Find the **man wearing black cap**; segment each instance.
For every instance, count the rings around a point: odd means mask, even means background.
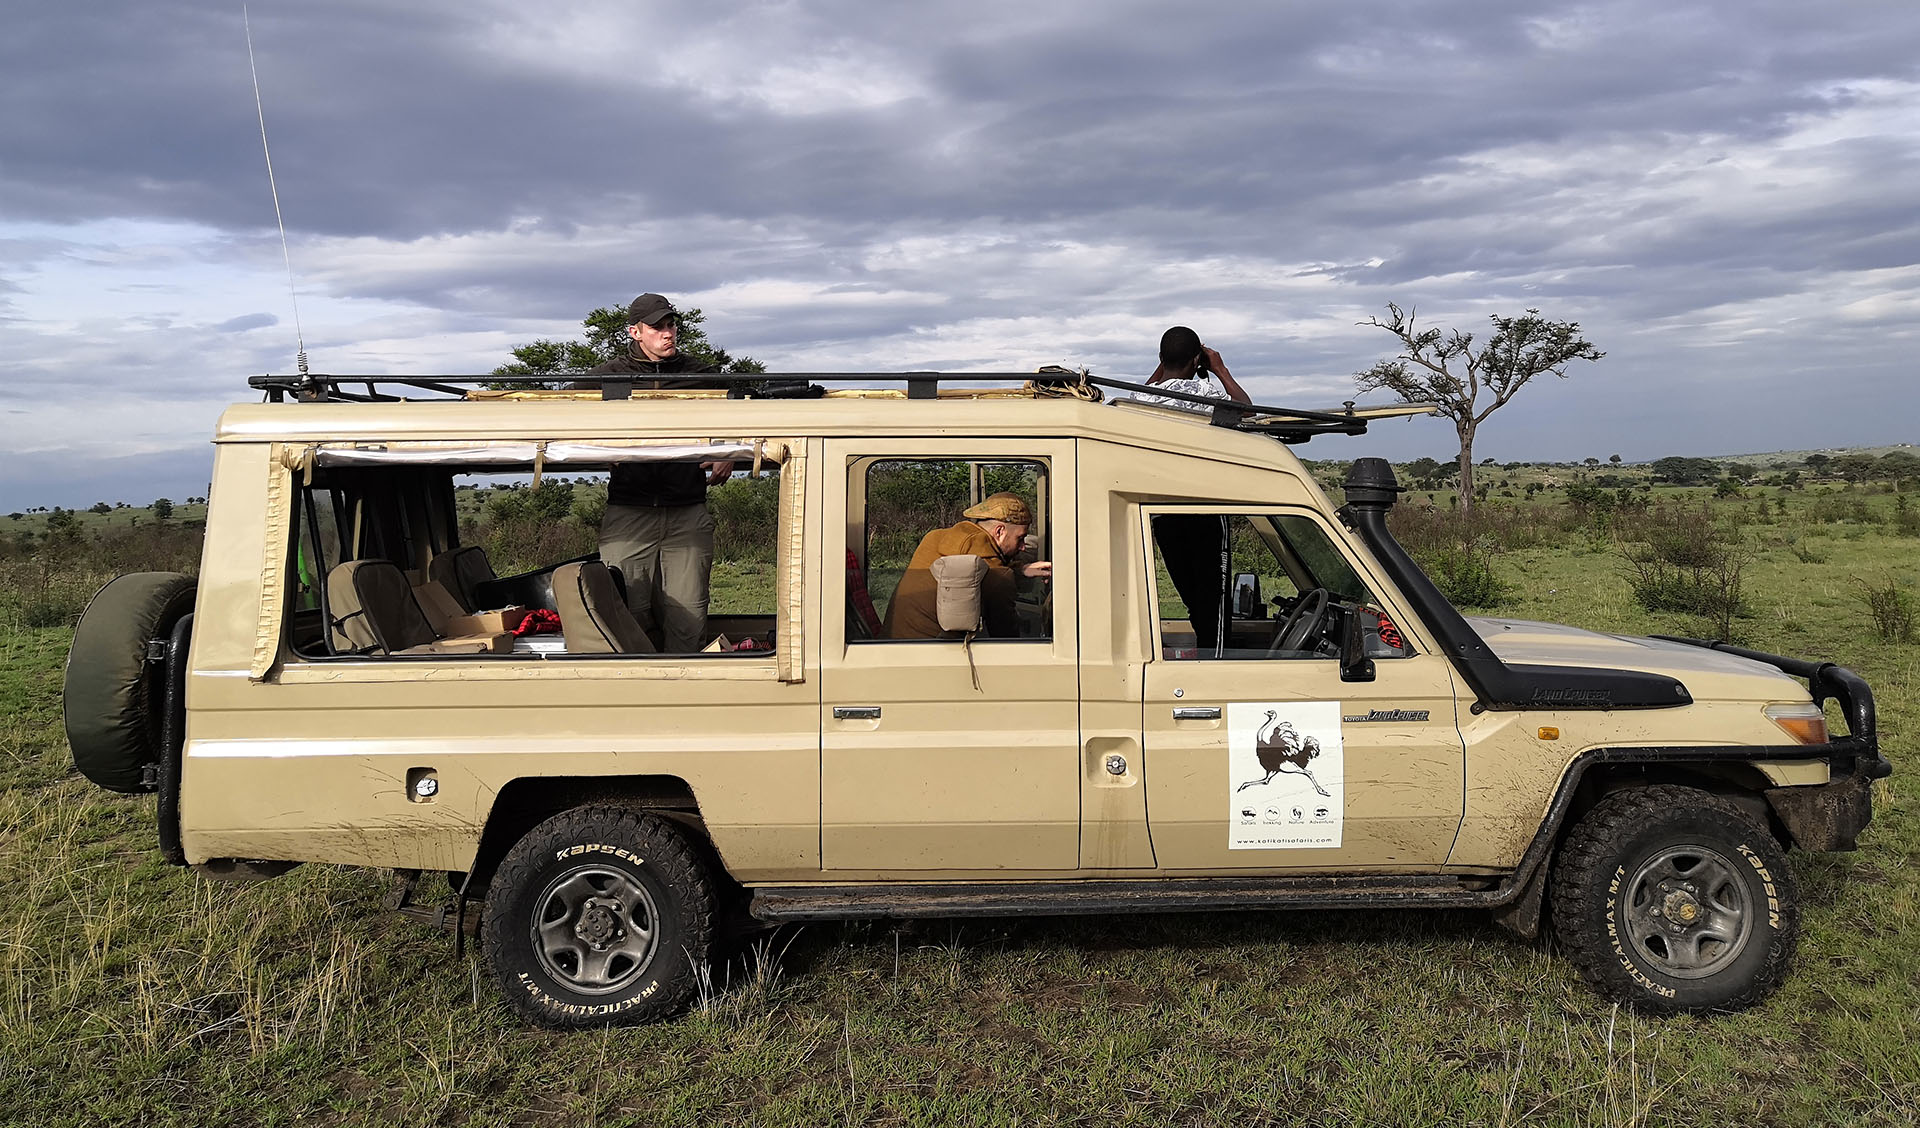
[[[1217,650],[1225,581],[1225,518],[1212,516],[1159,515],[1153,519],[1153,534],[1171,581],[1188,610],[1199,651]],[[1146,383],[1196,395],[1219,398],[1222,390],[1233,402],[1250,403],[1250,398],[1229,373],[1218,352],[1203,345],[1193,329],[1176,325],[1165,332],[1160,343],[1159,364]],[[1160,399],[1162,405],[1193,411],[1208,411],[1205,406],[1182,400]],[[1219,377],[1222,389],[1215,389],[1206,379],[1210,373]]]
[[[625,580],[629,607],[663,653],[689,653],[701,650],[709,603],[709,583],[714,547],[714,522],[706,503],[707,488],[725,481],[735,468],[732,462],[616,463],[610,476],[607,509],[601,525],[599,550],[604,563],[619,568]],[[629,307],[627,354],[589,370],[587,376],[612,375],[631,377],[637,389],[724,388],[724,382],[697,379],[693,374],[718,372],[718,365],[688,357],[678,350],[679,313],[667,298],[649,292],[636,298]],[[599,381],[583,381],[584,386],[598,386]]]

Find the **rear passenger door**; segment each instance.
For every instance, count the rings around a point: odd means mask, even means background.
[[[858,872],[1070,871],[1078,867],[1080,812],[1076,557],[1071,532],[1076,526],[1074,449],[1070,440],[873,440],[830,440],[825,444],[824,579],[822,586],[822,861],[827,871]],[[922,535],[957,522],[973,497],[1002,490],[1020,494],[1037,513],[1029,535],[1037,557],[1054,561],[1052,582],[1024,581],[1018,596],[1019,638],[897,640],[869,636],[886,615],[893,591]],[[862,587],[873,609],[860,606]]]

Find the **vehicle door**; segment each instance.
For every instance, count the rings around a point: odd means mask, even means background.
[[[1464,750],[1456,719],[1454,675],[1444,657],[1416,641],[1400,608],[1390,607],[1320,514],[1305,508],[1236,506],[1231,508],[1144,507],[1149,558],[1139,562],[1156,597],[1155,647],[1143,680],[1143,729],[1150,833],[1159,867],[1174,870],[1427,867],[1444,863],[1463,815]],[[1372,661],[1371,680],[1343,680],[1340,650],[1350,616]],[[1200,640],[1223,625],[1210,648]],[[1188,607],[1181,590],[1203,606]]]
[[[1075,529],[1074,453],[1071,440],[830,439],[825,445],[825,580],[822,586],[822,867],[835,871],[1074,870],[1078,864],[1080,804]],[[1024,580],[1018,585],[1016,637],[890,639],[885,625],[895,590],[923,536],[956,524],[983,483],[988,492],[1016,492],[1036,511],[1028,536],[1032,559],[1053,561],[1052,581]]]

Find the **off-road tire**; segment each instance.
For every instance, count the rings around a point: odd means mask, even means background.
[[[510,1007],[535,1024],[560,1029],[651,1023],[679,1014],[694,996],[713,941],[715,904],[712,878],[681,828],[668,819],[620,804],[593,804],[564,811],[535,826],[506,853],[489,884],[482,932],[484,948],[499,987]]]
[[[143,572],[118,576],[97,592],[77,623],[65,670],[63,693],[64,724],[76,767],[96,785],[122,793],[139,793],[155,790],[147,769],[163,757],[159,708],[164,670],[160,664],[147,661],[146,648],[150,639],[167,639],[176,623],[193,608],[197,582],[191,577],[173,572]]]
[[[1783,850],[1766,826],[1732,803],[1706,792],[1684,786],[1654,785],[1609,794],[1579,820],[1560,846],[1551,875],[1550,904],[1554,940],[1582,975],[1605,996],[1650,1013],[1737,1011],[1758,1003],[1777,988],[1789,968],[1797,943],[1799,899]]]

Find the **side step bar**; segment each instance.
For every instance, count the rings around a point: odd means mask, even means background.
[[[751,916],[766,921],[1073,915],[1317,907],[1496,907],[1513,898],[1510,884],[1485,878],[1398,876],[1115,880],[894,885],[812,885],[759,887],[752,890]]]

